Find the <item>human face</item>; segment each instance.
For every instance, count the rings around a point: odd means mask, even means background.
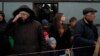
[[[21,11],[19,14],[21,15],[22,20],[26,20],[30,15],[26,12],[25,11]]]
[[[85,19],[89,20],[90,21],[94,21],[96,16],[96,13],[94,12],[91,12],[87,13],[85,16],[84,14]]]
[[[78,20],[73,20],[75,21],[70,22],[71,26],[74,27],[77,21]]]
[[[56,48],[56,43],[52,43],[50,46],[54,49]]]
[[[63,15],[61,17],[61,22],[65,22],[66,17]]]
[[[0,15],[0,21],[4,20],[3,19],[3,17],[1,13]]]

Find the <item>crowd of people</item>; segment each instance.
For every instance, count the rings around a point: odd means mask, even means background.
[[[27,6],[21,6],[20,8],[16,9],[13,13],[13,17],[7,23],[5,20],[5,15],[3,11],[0,11],[0,56],[4,56],[14,54],[19,54],[32,53],[37,52],[57,50],[66,49],[82,47],[89,46],[93,46],[91,47],[81,49],[77,49],[73,50],[74,56],[92,56],[94,52],[95,47],[97,39],[98,39],[98,35],[96,26],[93,24],[94,18],[95,20],[97,10],[96,10],[92,8],[85,8],[83,11],[83,15],[82,19],[78,20],[77,19],[76,17],[71,17],[69,21],[69,25],[65,23],[67,22],[64,21],[68,18],[63,14],[65,13],[59,13],[61,12],[56,13],[54,17],[53,18],[53,22],[51,23],[49,23],[49,21],[45,19],[44,19],[40,22],[37,21],[36,18],[34,11],[32,10]],[[21,55],[24,56],[60,56],[65,54],[65,51],[60,51],[56,53],[54,52],[48,53],[43,55],[39,54],[33,55],[32,54],[28,55]]]

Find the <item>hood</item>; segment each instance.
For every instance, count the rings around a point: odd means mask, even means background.
[[[35,15],[34,11],[29,8],[28,6],[24,5],[22,6],[13,12],[13,16],[15,17],[18,13],[19,15],[19,12],[24,11],[28,13],[29,13],[30,17],[29,15],[29,20],[32,21],[34,21],[32,20],[36,18]]]

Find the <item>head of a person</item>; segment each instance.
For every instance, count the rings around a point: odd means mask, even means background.
[[[5,15],[3,11],[0,11],[0,22],[5,23]]]
[[[49,25],[49,24],[48,20],[44,19],[43,18],[42,23],[43,28],[47,29]]]
[[[73,27],[74,27],[77,21],[77,18],[73,17],[71,17],[69,21],[70,22],[70,26]]]
[[[47,41],[50,46],[54,49],[56,48],[56,43],[57,45],[56,39],[54,37],[50,37],[50,39],[49,37]]]
[[[58,13],[55,15],[54,22],[57,23],[64,23],[66,18],[64,14],[62,13]]]
[[[14,17],[19,14],[21,15],[21,19],[24,20],[34,21],[33,20],[35,17],[35,15],[33,11],[34,10],[31,10],[28,6],[24,5],[21,6],[21,7],[14,11],[13,15]]]
[[[93,22],[95,20],[96,16],[96,14],[97,10],[93,8],[85,8],[83,11],[84,18],[89,21]]]

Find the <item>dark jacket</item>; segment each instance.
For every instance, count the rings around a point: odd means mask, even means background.
[[[68,25],[65,25],[65,29],[66,29],[63,34],[61,38],[56,28],[56,26],[52,25],[50,27],[50,37],[54,37],[55,38],[57,42],[57,45],[56,49],[64,49],[72,47],[71,46],[70,38],[71,36],[71,32],[67,26]]]
[[[96,26],[92,24],[92,25],[87,24],[84,20],[85,19],[82,19],[78,21],[73,31],[74,41],[74,46],[79,47],[87,46],[91,46],[94,45],[94,42],[97,41],[98,35]]]
[[[34,20],[33,23],[29,23],[18,25],[20,24],[15,23],[11,26],[13,27],[9,27],[7,32],[7,36],[12,36],[14,41],[14,48],[13,48],[16,52],[17,53],[29,53],[43,51],[44,47],[45,49],[44,44],[45,42],[42,36],[42,31],[41,24],[38,22]]]
[[[71,35],[71,32],[65,23],[64,27],[65,25],[65,30],[61,37],[60,36],[59,32],[58,31],[56,26],[52,25],[50,27],[50,37],[54,37],[55,38],[57,43],[56,46],[56,50],[59,50],[64,49],[71,48],[71,43],[70,39]],[[65,51],[64,50],[62,51],[57,51],[56,54],[57,56],[62,55],[66,54],[65,53]]]
[[[8,50],[10,46],[9,47],[8,39],[5,35],[6,22],[5,21],[1,21],[3,22],[0,22],[0,56],[2,56],[7,55],[9,51]]]
[[[92,24],[87,24],[84,19],[82,19],[78,21],[73,31],[73,36],[74,36],[74,42],[73,42],[73,46],[74,48],[78,48],[78,47],[86,47],[86,48],[75,49],[75,51],[74,52],[76,56],[80,55],[79,56],[92,56],[93,53],[94,52],[94,49],[95,47],[93,45],[95,45],[95,43],[93,43],[97,41],[97,38],[98,38],[97,29],[96,26]],[[87,47],[86,47],[87,46]],[[90,47],[91,46],[91,47]]]
[[[29,13],[30,15],[30,17],[26,20],[23,22],[21,20],[17,20],[17,21],[13,23],[12,21],[13,19],[9,21],[8,25],[7,26],[6,33],[8,37],[11,36],[13,38],[14,42],[14,46],[13,51],[14,49],[15,53],[19,54],[28,53],[32,53],[37,52],[44,51],[45,47],[44,48],[45,44],[44,46],[45,42],[42,36],[42,29],[41,24],[37,21],[32,19],[35,19],[33,18],[35,16],[33,14],[32,12],[33,12],[31,9],[27,8],[19,8],[18,10],[13,13],[15,17],[20,11],[25,11]],[[34,16],[32,18],[32,16],[32,15]],[[30,55],[25,55],[28,56]]]

